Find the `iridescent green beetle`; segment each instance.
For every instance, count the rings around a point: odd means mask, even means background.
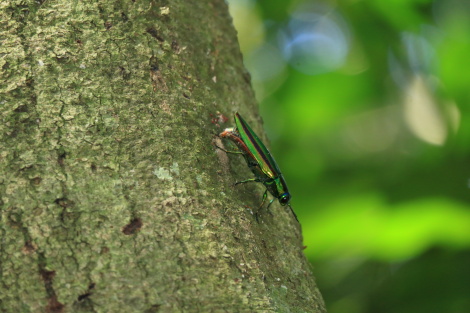
[[[275,198],[268,203],[268,209],[272,202],[277,198],[282,206],[288,205],[297,221],[297,217],[292,208],[289,204],[291,196],[288,190],[287,185],[277,164],[269,151],[244,119],[236,112],[234,117],[235,121],[235,128],[226,128],[219,136],[230,140],[235,143],[239,150],[238,152],[223,150],[228,153],[234,153],[243,154],[248,166],[255,176],[255,178],[249,179],[236,183],[237,184],[249,182],[261,182],[266,188],[260,208],[266,200],[268,190]]]

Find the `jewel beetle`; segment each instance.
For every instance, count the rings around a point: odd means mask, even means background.
[[[274,197],[269,203],[267,209],[272,204],[275,199],[278,199],[280,204],[285,207],[287,204],[298,222],[297,217],[289,203],[291,199],[291,195],[288,190],[285,180],[279,168],[272,155],[263,143],[249,125],[241,116],[237,111],[234,116],[235,124],[235,128],[227,128],[218,136],[231,140],[237,147],[239,151],[228,151],[219,147],[219,148],[228,153],[242,154],[248,166],[256,177],[235,183],[238,184],[249,182],[260,182],[266,187],[260,207],[263,205],[267,197],[268,190]]]

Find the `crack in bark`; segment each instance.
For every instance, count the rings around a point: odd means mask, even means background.
[[[48,298],[48,302],[46,306],[46,313],[62,313],[64,310],[64,305],[58,301],[57,295],[53,287],[53,279],[56,273],[55,271],[50,271],[46,269],[46,258],[43,252],[38,252],[38,269],[41,276],[44,282],[44,287]]]

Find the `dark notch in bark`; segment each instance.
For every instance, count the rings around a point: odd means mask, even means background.
[[[36,251],[36,247],[32,242],[31,240],[27,240],[24,245],[22,251],[26,254],[30,254]]]
[[[126,235],[132,235],[138,232],[142,226],[143,224],[141,219],[139,218],[135,218],[121,230]]]
[[[66,198],[59,198],[54,201],[54,202],[60,206],[64,208],[70,207],[74,205],[74,202]]]
[[[129,80],[131,77],[131,72],[129,70],[122,66],[119,66],[120,73],[124,80]]]
[[[178,54],[180,52],[180,48],[178,42],[175,40],[173,40],[171,44],[171,47],[174,52]]]
[[[28,105],[22,105],[18,106],[15,110],[14,108],[14,112],[18,113],[22,113],[30,111],[29,110],[27,106]]]
[[[110,22],[108,21],[104,23],[104,26],[106,29],[107,30],[111,29],[113,26],[114,25]]]
[[[166,41],[158,34],[157,30],[153,27],[148,27],[146,30],[146,32],[150,34],[151,36],[161,42],[162,42]]]
[[[58,152],[58,162],[61,167],[65,166],[64,165],[64,161],[66,158],[66,152],[61,149]]]
[[[154,56],[152,56],[149,61],[149,64],[150,70],[154,72],[159,71],[159,64],[158,59]]]
[[[148,309],[145,311],[143,312],[146,313],[155,313],[159,312],[161,306],[160,304],[157,304],[153,305]]]
[[[77,301],[82,301],[86,299],[92,295],[92,291],[95,287],[95,283],[91,283],[88,287],[88,290],[84,293],[80,295],[77,297]]]
[[[30,182],[33,186],[37,186],[41,184],[42,180],[42,178],[40,177],[35,177],[31,179]]]
[[[97,171],[97,167],[96,164],[92,163],[90,166],[91,171],[94,173]]]
[[[96,284],[92,282],[92,283],[89,284],[87,291],[77,297],[77,300],[73,303],[74,311],[79,312],[97,312],[94,308],[94,304],[92,301],[91,297],[93,294],[92,290],[95,288]]]
[[[49,271],[45,269],[45,263],[46,263],[44,255],[42,253],[38,253],[39,268],[39,272],[44,282],[46,293],[48,298],[48,302],[46,308],[46,313],[60,313],[64,312],[64,305],[58,301],[57,296],[53,287],[53,279],[55,275],[55,271]]]
[[[154,56],[152,56],[149,61],[150,72],[150,76],[152,83],[152,84],[154,91],[160,90],[167,91],[168,91],[168,86],[167,88],[166,83],[162,76],[160,71],[160,67],[158,59]]]
[[[71,200],[70,200],[65,197],[57,199],[54,202],[58,205],[63,208],[61,212],[60,213],[60,221],[63,223],[74,223],[75,218],[76,220],[77,213],[72,211],[67,211],[67,208],[72,207],[76,204]]]

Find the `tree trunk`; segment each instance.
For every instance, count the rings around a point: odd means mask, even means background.
[[[252,176],[242,158],[228,156],[213,147],[214,134],[233,125],[231,115],[238,110],[262,134],[248,74],[244,68],[226,4],[223,0],[189,1],[124,0],[106,1],[3,0],[0,4],[0,110],[1,114],[0,171],[1,238],[0,249],[0,312],[325,312],[323,302],[303,252],[300,228],[291,213],[276,203],[269,210],[261,209],[258,223],[252,213],[259,205],[263,187],[257,184],[232,188],[233,182]],[[226,122],[218,110],[231,118]]]

